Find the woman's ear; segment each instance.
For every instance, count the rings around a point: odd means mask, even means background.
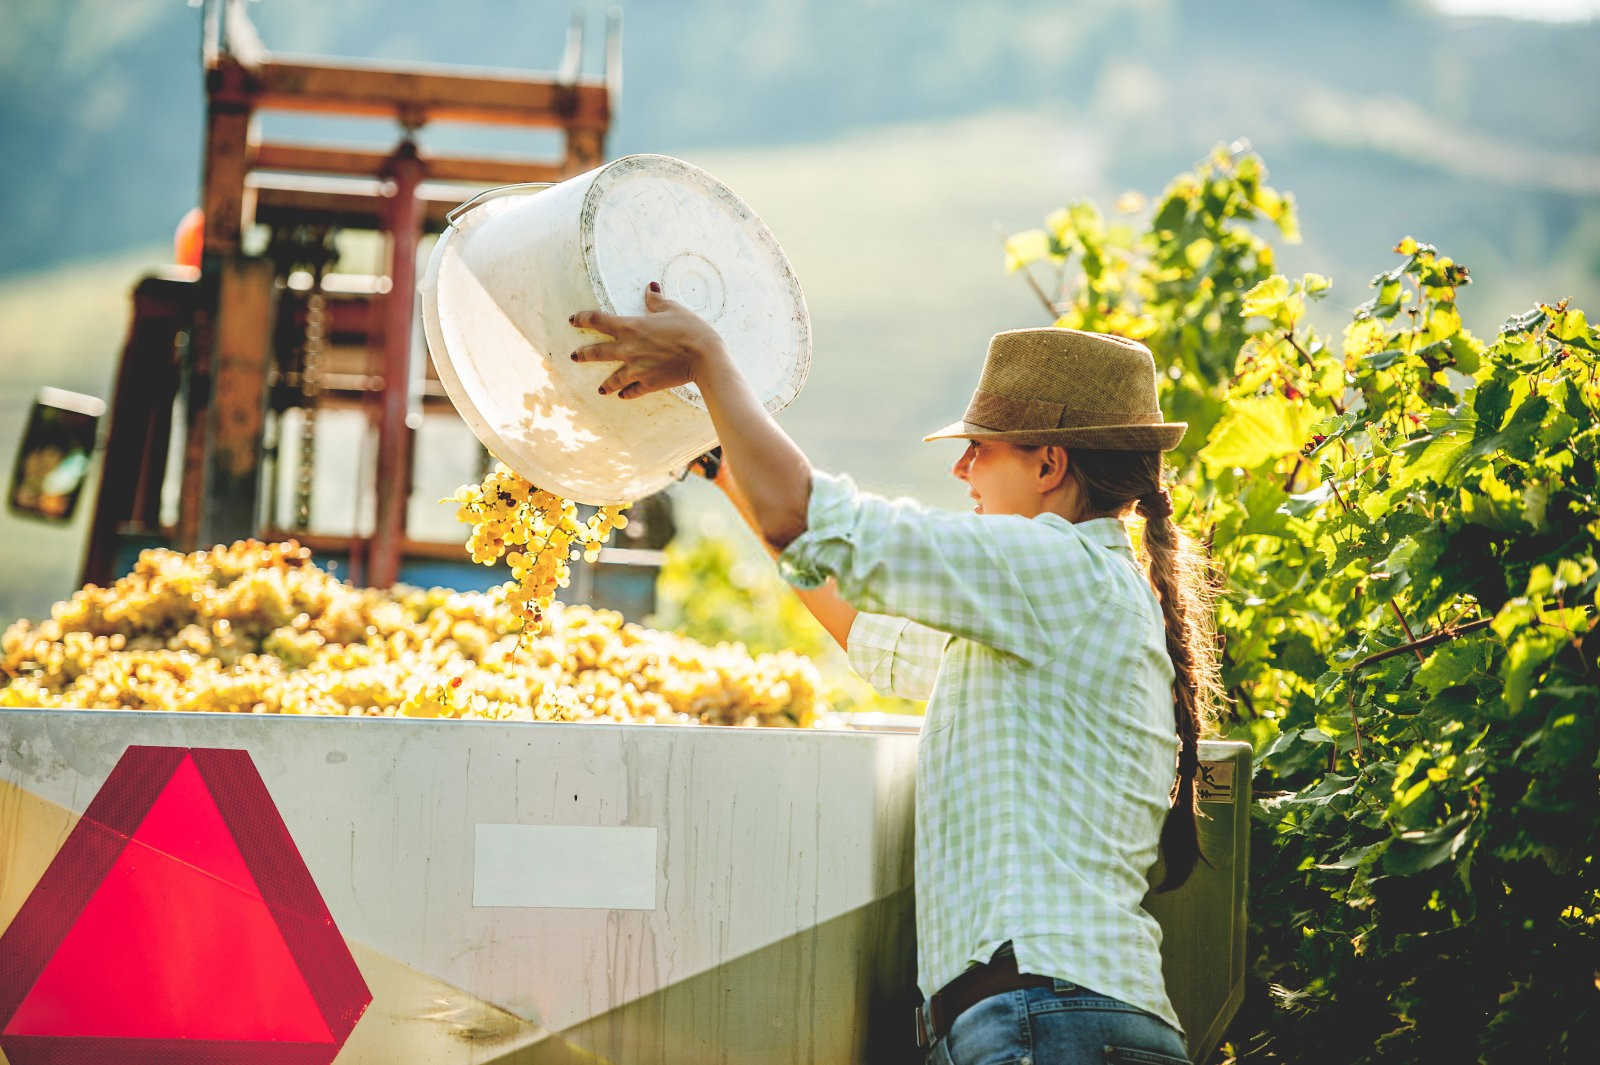
[[[1038,452],[1040,467],[1039,477],[1041,489],[1046,492],[1052,491],[1061,486],[1067,476],[1069,457],[1065,448],[1058,445],[1047,445]]]

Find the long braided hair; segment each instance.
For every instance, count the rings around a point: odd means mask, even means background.
[[[1159,841],[1166,872],[1156,892],[1175,890],[1185,882],[1202,856],[1198,836],[1195,780],[1198,770],[1198,740],[1211,729],[1222,694],[1214,629],[1214,570],[1205,552],[1172,521],[1172,501],[1162,482],[1162,455],[1159,451],[1140,452],[1069,449],[1068,469],[1082,490],[1088,515],[1122,515],[1132,506],[1145,521],[1142,542],[1148,565],[1148,577],[1163,610],[1167,648],[1174,667],[1174,722],[1180,742],[1176,780]]]

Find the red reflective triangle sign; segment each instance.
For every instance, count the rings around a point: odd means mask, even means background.
[[[182,1062],[224,1060],[279,1065],[327,1063],[334,1057],[372,998],[255,769],[244,751],[130,746],[0,941],[0,1046],[14,1065],[83,1061]]]
[[[186,755],[135,832],[134,841],[258,899],[262,896],[191,757]]]

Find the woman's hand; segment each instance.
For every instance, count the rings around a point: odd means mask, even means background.
[[[631,318],[586,310],[570,316],[573,325],[608,335],[610,340],[580,348],[570,356],[578,362],[617,362],[623,364],[600,385],[599,392],[629,399],[692,382],[698,386],[726,459],[737,464],[752,523],[769,545],[780,551],[806,530],[812,471],[804,454],[776,424],[710,325],[682,306],[665,298],[653,282],[646,294],[646,315]]]
[[[710,325],[686,308],[662,295],[658,283],[651,283],[645,295],[646,314],[638,317],[611,315],[592,310],[579,312],[569,319],[574,326],[610,336],[609,340],[578,348],[570,356],[578,362],[618,362],[622,364],[599,386],[599,393],[629,399],[696,381],[707,360],[726,356],[720,338]]]

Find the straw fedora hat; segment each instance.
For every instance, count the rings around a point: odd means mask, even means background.
[[[1053,444],[1102,450],[1167,451],[1179,444],[1188,423],[1165,423],[1158,403],[1154,359],[1149,349],[1137,341],[1116,336],[1058,328],[1034,328],[1001,332],[992,337],[977,388],[962,419],[926,436],[925,440],[956,438],[991,440],[1027,445]]]

